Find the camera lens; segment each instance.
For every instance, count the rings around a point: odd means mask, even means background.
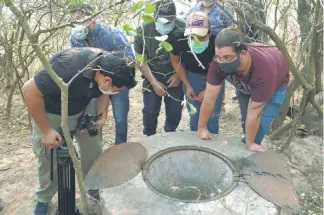
[[[92,136],[96,136],[98,134],[98,130],[97,130],[96,126],[92,125],[93,124],[88,124],[87,129],[89,135]]]

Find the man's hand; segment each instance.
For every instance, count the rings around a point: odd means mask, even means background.
[[[198,94],[197,99],[199,102],[202,102],[204,97],[205,91],[204,89],[203,91],[202,91]]]
[[[104,125],[106,121],[106,117],[101,116],[97,121],[93,122],[93,126],[94,124],[96,126],[98,130],[102,128]]]
[[[50,149],[59,147],[62,143],[62,138],[60,134],[53,129],[51,127],[47,132],[42,134],[42,142],[45,147]]]
[[[168,87],[168,88],[177,87],[179,84],[181,80],[180,79],[176,74],[174,74],[168,79],[167,83],[169,84]]]
[[[191,87],[186,87],[186,96],[191,100],[197,100],[197,98],[192,87],[190,86]]]
[[[264,152],[265,150],[262,146],[255,143],[251,144],[246,144],[247,148],[252,151],[259,152]]]
[[[152,84],[153,88],[155,92],[158,96],[162,96],[161,97],[166,95],[165,89],[169,88],[168,87],[160,82],[156,80],[154,80],[154,82]]]
[[[207,128],[199,128],[197,133],[198,137],[202,139],[203,140],[212,140],[212,135],[210,133]]]

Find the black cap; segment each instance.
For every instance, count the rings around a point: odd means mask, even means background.
[[[175,20],[176,16],[176,8],[174,2],[171,0],[163,0],[156,3],[156,5],[157,13],[156,11],[157,18],[163,18],[167,19],[172,22],[173,21]]]
[[[135,69],[134,67],[130,67],[127,65],[127,61],[123,53],[119,51],[115,51],[111,52],[104,52],[100,58],[97,65],[100,70],[101,68],[100,72],[106,76],[110,77],[112,80],[112,85],[120,88],[121,87],[126,87],[130,89],[136,86],[137,83],[135,79]]]
[[[93,13],[93,9],[90,5],[86,4],[78,4],[74,5],[71,5],[69,8],[69,13],[73,13],[79,11],[83,13],[83,14],[87,16],[91,16]]]

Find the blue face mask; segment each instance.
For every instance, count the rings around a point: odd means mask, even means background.
[[[192,39],[191,42],[191,44],[189,40],[188,41],[188,45],[191,47],[192,51],[196,54],[200,54],[204,52],[207,48],[209,44],[209,40],[205,41],[202,42],[195,39]]]
[[[158,20],[156,23],[155,21],[156,30],[162,35],[166,35],[170,33],[173,29],[174,25],[173,23],[168,23],[164,24],[159,22]]]
[[[87,26],[83,25],[79,25],[75,24],[75,27],[72,28],[71,35],[74,39],[79,40],[84,40],[87,36],[89,32],[89,30]]]

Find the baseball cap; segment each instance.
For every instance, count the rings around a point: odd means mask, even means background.
[[[112,52],[104,52],[101,56],[97,65],[101,71],[102,74],[111,78],[112,80],[112,84],[117,87],[121,87],[125,86],[130,89],[136,86],[137,82],[135,79],[135,67],[128,66],[127,63],[127,59],[125,58],[123,53],[119,51],[114,51]]]
[[[193,34],[196,35],[203,37],[204,36],[208,33],[209,29],[209,19],[208,15],[202,12],[198,11],[191,13],[188,17],[186,23],[186,27],[184,35],[185,36]]]
[[[90,5],[86,4],[77,4],[75,5],[71,5],[69,8],[69,13],[73,13],[78,11],[82,12],[85,16],[91,16],[93,13],[93,9]]]
[[[167,20],[168,21],[173,22],[176,18],[176,8],[174,2],[171,0],[163,0],[156,3],[156,5],[157,13],[156,11],[157,18],[163,18]]]

